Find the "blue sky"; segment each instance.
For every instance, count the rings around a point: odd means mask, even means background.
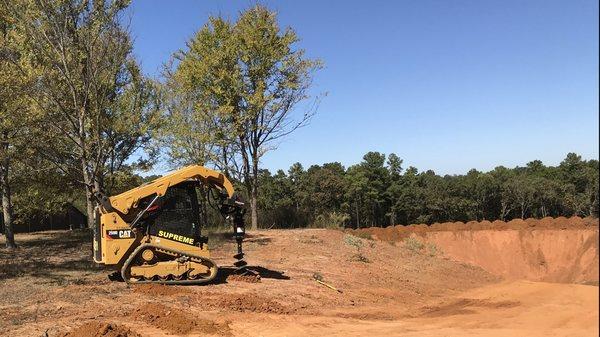
[[[587,159],[598,159],[599,148],[598,63],[598,1],[589,0],[551,1],[474,1],[391,1],[260,1],[277,12],[280,24],[294,28],[301,39],[297,47],[305,49],[308,56],[322,59],[326,66],[314,79],[314,93],[327,92],[313,121],[283,141],[276,150],[264,156],[261,164],[270,170],[287,169],[294,161],[309,165],[337,161],[347,166],[359,162],[367,151],[399,154],[406,164],[424,170],[431,169],[442,174],[461,174],[472,168],[487,170],[499,165],[513,167],[537,158],[550,165],[558,164],[568,152],[577,152]],[[256,1],[162,1],[136,0],[131,7],[131,29],[135,38],[134,52],[146,73],[155,76],[174,51],[185,47],[185,43],[206,21],[209,15],[222,15],[235,21],[240,11],[253,5]]]

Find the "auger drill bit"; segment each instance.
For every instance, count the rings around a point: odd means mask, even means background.
[[[235,237],[237,245],[237,254],[233,255],[237,262],[234,262],[235,269],[235,273],[239,275],[245,275],[249,273],[248,269],[246,267],[247,263],[244,259],[245,253],[244,255],[242,243],[245,236],[245,226],[243,217],[245,209],[244,209],[238,204],[235,212],[233,216],[234,237]]]
[[[234,264],[235,268],[235,273],[239,275],[245,275],[249,272],[248,271],[247,267],[246,269],[247,263],[244,259],[244,255],[242,247],[243,237],[236,236],[237,248],[237,254],[233,255],[236,260]]]

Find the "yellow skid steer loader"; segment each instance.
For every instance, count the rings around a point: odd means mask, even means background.
[[[202,236],[197,188],[203,185],[217,192],[218,209],[223,216],[232,222],[237,246],[236,262],[234,263],[239,273],[244,273],[246,264],[243,258],[242,243],[245,233],[243,216],[245,211],[244,205],[234,194],[233,184],[222,174],[201,166],[189,166],[168,174],[149,183],[115,196],[108,197],[95,193],[100,205],[96,208],[93,249],[95,262],[117,268],[118,272],[109,277],[112,279],[121,278],[128,283],[197,284],[210,282],[217,274],[218,266],[210,259],[207,236]]]

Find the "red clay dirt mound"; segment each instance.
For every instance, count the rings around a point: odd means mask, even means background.
[[[135,293],[160,296],[172,296],[186,294],[190,294],[191,292],[189,289],[181,286],[177,286],[171,285],[170,286],[159,284],[140,284],[138,285],[134,285],[132,288]]]
[[[203,334],[218,335],[230,335],[230,330],[229,325],[225,323],[219,323],[209,320],[197,318],[187,314],[179,309],[171,308],[155,303],[147,303],[134,311],[130,316],[134,319],[146,322],[158,328],[166,330],[174,334],[187,334],[193,332],[199,332]]]
[[[403,242],[410,237],[430,246],[434,246],[452,259],[478,266],[491,273],[509,279],[523,279],[539,281],[570,283],[598,284],[599,274],[598,219],[574,217],[570,218],[561,217],[537,219],[513,220],[507,222],[495,221],[469,222],[465,224],[461,222],[426,225],[396,226],[384,228],[370,228],[353,231],[358,236],[370,235],[376,239],[392,242]]]
[[[88,322],[79,327],[58,336],[65,337],[141,337],[141,335],[133,331],[128,328],[113,324],[109,323],[95,322]]]
[[[284,306],[273,300],[261,296],[250,294],[239,295],[235,294],[230,294],[220,297],[211,302],[211,306],[216,309],[243,312],[269,313],[282,314],[291,314],[294,310]]]
[[[439,231],[503,230],[542,229],[597,229],[599,225],[599,219],[590,217],[583,218],[575,216],[570,218],[562,217],[553,218],[547,217],[540,219],[531,218],[523,220],[521,219],[516,219],[506,222],[498,220],[492,222],[485,220],[481,221],[457,222],[433,223],[432,225],[420,224],[414,224],[406,226],[399,225],[382,228],[377,227],[365,228],[352,231],[358,235],[370,235],[377,239],[384,241],[400,241],[410,236],[414,233],[421,233]]]

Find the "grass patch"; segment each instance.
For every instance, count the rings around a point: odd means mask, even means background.
[[[322,214],[318,215],[315,219],[309,226],[309,228],[317,228],[338,229],[342,229],[350,218],[349,214],[337,212],[328,212],[330,213]]]
[[[362,231],[358,231],[359,232],[355,232],[353,235],[362,239],[370,240],[374,240],[371,234],[367,232]]]
[[[354,235],[346,234],[343,239],[345,244],[349,246],[354,247],[359,251],[360,251],[360,249],[363,245],[362,239]]]
[[[437,256],[440,252],[439,248],[434,244],[432,243],[428,243],[426,246],[426,250],[428,255],[432,257]]]
[[[362,239],[356,236],[348,234],[346,234],[343,239],[345,244],[349,246],[357,248],[356,249],[356,253],[351,256],[349,260],[352,261],[358,262],[369,263],[370,261],[367,257],[362,254],[361,249],[363,247],[363,243]]]
[[[436,245],[432,243],[425,243],[421,241],[414,237],[409,237],[403,240],[403,244],[405,248],[415,253],[419,253],[419,254],[423,253],[429,256],[433,257],[439,255],[440,251]]]
[[[420,253],[425,247],[425,244],[419,240],[413,237],[409,237],[405,239],[404,238],[403,243],[404,247],[409,250],[416,253]]]

